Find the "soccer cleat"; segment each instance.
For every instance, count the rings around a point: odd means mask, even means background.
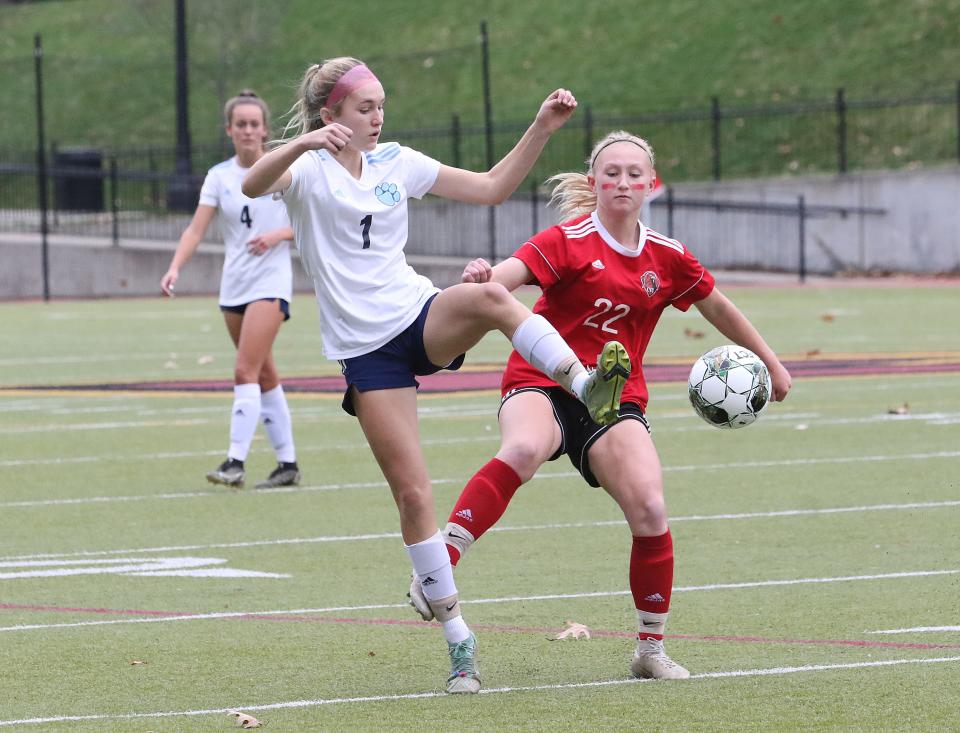
[[[639,640],[630,668],[632,675],[637,678],[667,679],[671,680],[686,679],[690,677],[689,671],[675,662],[666,654],[662,640],[649,638]]]
[[[256,484],[255,488],[260,489],[290,486],[297,486],[300,480],[300,474],[298,466],[296,462],[280,462],[277,466],[271,473],[266,480]]]
[[[475,636],[471,633],[468,638],[458,643],[448,643],[451,665],[451,673],[447,681],[447,692],[453,694],[474,694],[480,691],[481,683],[476,658],[478,644]]]
[[[619,416],[620,401],[623,389],[631,370],[630,359],[623,345],[617,341],[611,341],[606,343],[598,357],[597,367],[590,375],[584,388],[582,400],[589,412],[590,416],[598,425],[612,425]]]
[[[408,595],[410,605],[417,611],[424,621],[429,621],[433,620],[435,615],[428,602],[423,592],[421,583],[419,578],[415,573],[411,577],[410,589]]]
[[[245,473],[243,461],[231,458],[227,458],[216,470],[207,473],[206,477],[209,482],[217,484],[221,484],[237,488],[242,488],[244,484]]]

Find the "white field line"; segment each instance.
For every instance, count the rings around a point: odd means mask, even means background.
[[[7,720],[0,720],[0,726],[89,721],[169,718],[178,717],[194,717],[214,715],[230,715],[238,711],[248,713],[275,710],[319,707],[328,705],[378,703],[448,697],[446,693],[431,691],[418,693],[301,700],[262,704],[243,705],[221,708],[111,714],[68,715]],[[773,676],[861,669],[871,669],[920,664],[948,664],[960,661],[960,655],[949,657],[913,658],[768,668],[742,669],[692,674],[689,681]],[[640,680],[630,678],[588,682],[492,688],[480,690],[480,695],[500,695],[514,693],[588,689],[649,683],[654,680]]]
[[[763,420],[765,425],[796,429],[795,421],[806,429],[834,426],[912,422],[926,422],[933,425],[950,425],[960,421],[960,412],[936,412],[899,415],[895,414],[882,414],[848,418],[822,418],[818,412],[804,413],[785,413],[764,415]],[[46,433],[143,428],[153,429],[218,424],[224,423],[223,418],[208,418],[131,421],[110,421],[69,424],[56,423],[4,428],[0,430],[0,434]],[[675,433],[712,429],[696,419],[692,412],[684,411],[658,415],[658,420],[680,419],[689,421],[689,425],[665,428],[654,425],[655,432]],[[420,418],[475,417],[495,418],[494,412],[486,408],[470,408],[458,410],[420,410]],[[330,412],[308,417],[305,421],[310,422],[330,419]]]
[[[203,613],[47,624],[22,624],[0,628],[0,632],[8,632],[119,625],[175,622],[196,620],[233,619],[242,617],[279,615],[283,616],[407,608],[408,604],[389,603],[315,608]],[[864,575],[767,580],[675,587],[673,593],[776,587],[799,585],[852,582],[952,575],[960,574],[960,570],[950,569]],[[461,599],[464,605],[481,604],[522,603],[590,598],[604,598],[631,595],[629,590],[550,594],[474,599]]]
[[[351,535],[335,535],[304,538],[296,538],[156,547],[62,553],[48,553],[0,557],[0,561],[30,561],[46,559],[77,558],[125,554],[190,551],[276,546],[397,539],[401,536],[399,532],[386,532]],[[759,512],[677,516],[670,518],[671,523],[690,521],[715,521],[810,516],[878,511],[906,511],[916,509],[935,509],[960,507],[960,499],[947,501],[886,504],[810,509],[799,509]],[[550,523],[531,525],[493,526],[488,532],[504,532],[579,529],[625,525],[625,519],[559,523]]]
[[[953,632],[960,631],[960,625],[954,626],[927,626],[907,628],[869,631],[863,633],[872,634],[895,634],[918,633]]]
[[[910,415],[877,415],[859,418],[822,418],[816,413],[797,413],[767,417],[764,423],[794,430],[801,424],[806,429],[857,424],[877,424],[895,422],[922,421],[929,425],[942,426],[960,424],[960,413],[939,412]],[[197,426],[223,423],[222,419],[193,419],[84,423],[73,425],[33,426],[0,429],[0,434],[15,435],[29,433],[119,429]],[[186,451],[175,453],[155,453],[116,455],[108,454],[89,456],[0,460],[0,469],[34,465],[56,465],[102,461],[146,460],[220,455],[222,450]],[[489,443],[500,440],[497,432],[477,437],[421,439],[423,447],[453,444]],[[691,420],[687,426],[657,427],[656,433],[681,433],[711,429],[694,421],[694,417],[685,413],[670,415],[661,415],[659,419],[672,419]],[[349,443],[299,447],[300,452],[315,452],[355,450],[368,450],[366,441],[359,438]],[[454,414],[458,417],[474,416],[491,417],[488,409],[474,412],[461,411]],[[330,413],[317,414],[313,419],[317,421],[330,419]],[[455,415],[451,413],[432,417],[445,417]]]
[[[693,464],[663,467],[663,473],[749,469],[761,467],[786,467],[820,465],[868,463],[905,460],[926,460],[940,458],[950,459],[960,457],[960,451],[938,451],[925,453],[913,453],[894,455],[846,456],[823,458],[788,459],[764,461],[746,461],[727,463]],[[93,503],[125,502],[198,498],[222,495],[222,491],[192,491],[142,495],[80,497],[65,499],[42,499],[0,502],[0,508],[70,505]],[[378,488],[387,488],[386,481],[328,484],[313,486],[300,486],[258,490],[256,494],[277,493],[291,493]],[[571,472],[538,473],[534,479],[552,479],[574,477],[580,474]],[[463,483],[463,478],[432,479],[432,485],[443,485],[453,483]]]

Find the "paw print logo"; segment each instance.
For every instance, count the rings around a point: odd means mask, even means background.
[[[396,184],[386,182],[376,186],[375,191],[376,198],[385,205],[392,206],[396,204],[400,201],[401,197]]]

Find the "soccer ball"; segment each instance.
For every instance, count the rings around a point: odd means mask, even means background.
[[[769,372],[762,360],[749,350],[735,345],[725,345],[710,350],[697,359],[690,372],[688,383],[689,399],[696,413],[708,423],[716,427],[733,429],[747,426],[755,422],[767,405],[771,391],[771,380]]]

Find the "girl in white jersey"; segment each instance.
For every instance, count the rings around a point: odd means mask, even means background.
[[[374,74],[357,59],[342,57],[307,69],[289,127],[299,127],[299,136],[266,154],[253,166],[242,187],[249,197],[282,191],[305,266],[315,283],[325,355],[340,360],[347,384],[343,408],[357,417],[392,492],[400,514],[401,532],[414,569],[414,585],[443,627],[452,666],[446,689],[452,693],[476,693],[481,686],[476,664],[476,640],[461,616],[450,562],[436,521],[431,486],[418,438],[415,376],[460,367],[464,353],[492,329],[503,332],[526,359],[585,402],[597,422],[614,420],[629,366],[621,346],[614,341],[603,346],[597,370],[589,374],[554,328],[496,284],[461,284],[441,291],[407,265],[403,252],[408,233],[407,199],[428,193],[476,204],[497,204],[508,197],[528,173],[548,139],[571,115],[577,103],[570,91],[558,89],[544,101],[535,120],[511,152],[488,172],[478,173],[449,167],[396,143],[378,144],[384,118],[384,90]]]
[[[288,318],[292,287],[292,274],[289,241],[294,237],[283,203],[269,199],[252,199],[243,195],[240,185],[249,168],[264,154],[264,143],[269,132],[269,113],[266,104],[254,93],[246,90],[226,103],[224,112],[226,132],[232,141],[237,155],[210,169],[202,186],[199,204],[190,223],[182,235],[168,270],[161,280],[162,293],[172,298],[180,270],[197,249],[214,217],[225,244],[225,261],[221,279],[219,300],[229,333],[237,349],[234,394],[227,459],[206,477],[211,482],[240,488],[244,485],[246,460],[257,425],[261,417],[279,463],[267,479],[256,488],[296,485],[300,479],[293,440],[290,413],[272,355],[272,346],[282,322]]]
[[[497,521],[520,486],[530,480],[543,463],[566,454],[590,486],[602,487],[620,506],[632,536],[629,546],[629,583],[637,614],[638,640],[630,671],[637,678],[678,679],[689,677],[689,672],[667,656],[663,642],[672,588],[674,560],[672,538],[668,526],[661,467],[645,414],[648,395],[641,365],[645,349],[663,311],[669,306],[685,311],[693,304],[721,334],[758,354],[771,371],[773,400],[784,400],[792,384],[789,373],[747,318],[714,285],[714,278],[682,244],[647,228],[638,217],[655,180],[654,153],[646,140],[618,130],[596,143],[586,172],[554,175],[554,199],[565,222],[532,236],[513,256],[491,268],[482,258],[469,263],[463,274],[464,282],[499,282],[510,290],[533,281],[544,291],[534,308],[550,320],[581,357],[596,350],[600,323],[622,341],[635,368],[625,384],[618,421],[609,426],[596,426],[586,416],[582,406],[512,353],[504,375],[499,416],[501,446],[496,455],[470,479],[450,514],[444,533],[453,565]],[[415,607],[423,614],[424,602],[412,596]]]

